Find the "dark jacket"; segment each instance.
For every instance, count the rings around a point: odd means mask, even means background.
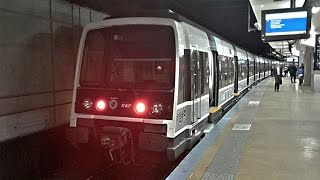
[[[295,67],[297,66],[291,65],[290,64],[289,69],[290,75],[292,76],[296,75],[297,68]]]
[[[274,67],[272,70],[272,75],[273,77],[277,76],[277,67]],[[280,66],[280,76],[282,76],[282,69]]]
[[[282,69],[280,66],[280,75],[277,75],[277,67],[274,67],[272,70],[272,76],[274,77],[275,81],[275,83],[282,84]]]

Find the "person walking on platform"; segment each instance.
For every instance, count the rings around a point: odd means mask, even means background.
[[[303,63],[302,63],[297,72],[297,75],[299,79],[299,85],[301,86],[303,82],[304,76],[304,67]]]
[[[274,91],[280,92],[279,91],[280,84],[282,84],[282,67],[281,69],[278,63],[277,66],[273,68],[272,72],[273,78],[274,76],[275,84]]]
[[[291,83],[296,83],[296,73],[297,69],[294,63],[293,64],[289,66],[289,70],[291,79]]]

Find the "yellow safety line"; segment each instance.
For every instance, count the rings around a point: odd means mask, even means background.
[[[240,95],[239,91],[238,93],[233,93],[234,96],[239,96]]]
[[[209,109],[210,114],[211,113],[214,113],[220,110],[222,108],[218,106],[214,107],[213,107]]]

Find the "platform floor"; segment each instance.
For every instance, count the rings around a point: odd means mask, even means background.
[[[320,179],[320,93],[313,93],[310,87],[304,86],[299,86],[298,83],[291,83],[289,78],[283,78],[283,85],[280,86],[280,92],[275,92],[273,78],[268,78],[256,86],[243,97],[219,122],[216,126],[190,153],[170,175],[167,179],[202,179],[206,180],[213,179],[217,180],[224,179],[255,180],[271,179],[292,180],[297,179],[301,180]]]

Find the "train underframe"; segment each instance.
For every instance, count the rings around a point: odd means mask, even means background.
[[[208,119],[206,119],[197,124],[191,129],[187,129],[185,130],[174,138],[170,138],[166,137],[166,132],[167,128],[166,124],[150,124],[134,122],[118,121],[110,121],[94,119],[77,119],[77,127],[74,129],[78,135],[72,140],[74,144],[77,143],[88,144],[95,143],[100,145],[105,151],[107,156],[116,163],[126,164],[135,163],[135,155],[141,151],[145,151],[161,153],[165,153],[169,161],[174,161],[183,153],[187,150],[192,148],[200,139],[204,132]]]

